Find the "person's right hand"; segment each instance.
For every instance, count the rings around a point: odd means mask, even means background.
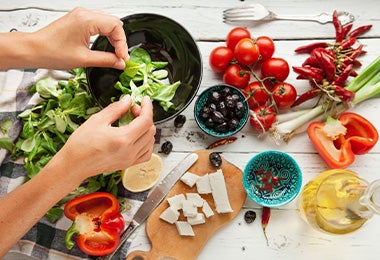
[[[126,96],[117,102],[111,104],[98,113],[93,115],[74,132],[64,146],[59,152],[61,158],[67,158],[68,169],[77,172],[73,174],[83,174],[82,179],[101,173],[124,169],[135,164],[149,160],[152,152],[155,139],[154,137],[156,130],[153,121],[153,110],[151,101],[148,97],[144,97],[141,103],[141,106],[135,105],[131,107],[132,102],[130,96]],[[118,127],[111,125],[131,108],[135,118],[129,125]]]

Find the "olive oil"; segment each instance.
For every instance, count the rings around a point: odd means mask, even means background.
[[[300,197],[300,209],[303,216],[310,225],[317,229],[336,234],[343,234],[355,231],[361,227],[373,214],[366,206],[358,203],[366,190],[368,183],[353,172],[346,170],[331,170],[323,173],[306,185],[303,190]]]

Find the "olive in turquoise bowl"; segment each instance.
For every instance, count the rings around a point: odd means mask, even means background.
[[[240,90],[230,85],[224,84],[217,84],[206,89],[200,94],[196,100],[194,108],[194,115],[197,125],[206,133],[214,137],[223,138],[234,135],[244,127],[249,117],[249,109],[248,104],[244,95]]]
[[[248,195],[253,201],[262,206],[274,208],[286,205],[296,197],[300,191],[302,183],[302,173],[296,161],[288,154],[284,152],[273,150],[268,150],[255,155],[247,164],[243,173],[243,185]]]

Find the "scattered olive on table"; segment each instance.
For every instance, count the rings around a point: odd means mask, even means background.
[[[217,152],[214,152],[210,153],[209,157],[210,161],[213,166],[218,167],[222,164],[222,159],[219,153]]]
[[[244,215],[244,219],[247,224],[249,224],[255,221],[256,217],[256,212],[252,210],[247,210],[249,211],[246,211]]]
[[[161,146],[161,150],[160,152],[165,154],[167,155],[171,152],[173,148],[173,144],[169,141],[164,142]]]
[[[183,127],[184,123],[185,125],[186,120],[186,116],[184,115],[179,115],[175,118],[174,122],[174,126],[177,128],[179,128]]]
[[[219,92],[217,91],[212,91],[209,95],[205,106],[201,109],[200,113],[200,117],[206,126],[218,132],[223,133],[235,130],[239,125],[239,120],[243,117],[245,112],[243,103],[240,99],[238,95],[232,92],[230,88],[226,87]]]

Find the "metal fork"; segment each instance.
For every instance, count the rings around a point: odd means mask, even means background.
[[[332,21],[332,15],[324,12],[316,15],[279,15],[267,9],[261,4],[251,4],[238,7],[232,8],[227,9],[223,11],[223,21],[226,23],[232,23],[248,21],[256,21],[287,20],[293,20],[312,21],[320,23],[325,24]],[[338,17],[343,25],[353,22],[355,19],[354,15],[344,11],[342,12],[338,12]]]

